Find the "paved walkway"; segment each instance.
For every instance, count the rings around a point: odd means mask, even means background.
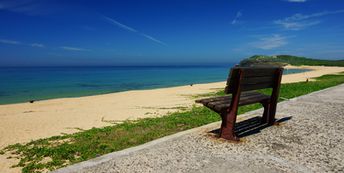
[[[277,118],[284,120],[278,125],[262,129],[258,127],[259,132],[243,137],[241,143],[233,143],[215,138],[211,131],[219,127],[219,122],[173,135],[136,147],[113,153],[88,161],[84,162],[61,169],[55,172],[176,172],[285,172],[344,172],[344,85],[335,87],[280,103],[278,106]],[[261,110],[257,110],[246,114],[239,119],[246,119],[260,115]]]

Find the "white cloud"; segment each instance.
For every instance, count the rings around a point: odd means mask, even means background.
[[[316,25],[322,22],[320,21],[303,21],[295,22],[297,21],[291,22],[293,21],[288,21],[278,20],[273,23],[281,25],[284,28],[288,30],[295,30],[295,31],[304,29],[308,27]]]
[[[344,13],[344,10],[337,10],[335,11],[325,11],[311,14],[307,15],[304,15],[299,13],[292,15],[294,16],[288,17],[284,20],[291,21],[295,21],[304,20],[312,18],[324,16],[328,15]]]
[[[157,43],[167,46],[167,44],[159,40],[158,40],[151,36],[143,33],[141,33],[142,36]]]
[[[138,31],[132,28],[117,21],[111,18],[104,16],[103,16],[104,18],[112,24],[113,24],[125,30],[133,32],[138,32]]]
[[[0,38],[0,43],[6,44],[10,44],[17,45],[21,44],[21,42],[13,40],[1,39]]]
[[[29,45],[33,47],[37,47],[41,48],[46,47],[42,44],[38,43],[33,43]]]
[[[29,44],[14,40],[2,39],[0,39],[0,43],[13,45],[28,46],[40,48],[46,47],[42,44],[38,43],[33,43]]]
[[[286,18],[277,20],[274,21],[275,24],[280,25],[284,28],[288,30],[301,30],[311,26],[313,26],[321,23],[321,21],[319,20],[313,20],[311,19],[318,18],[324,16],[336,14],[344,13],[344,10],[339,10],[335,11],[326,11],[310,14],[306,15],[299,13],[298,13]]]
[[[63,46],[59,48],[70,51],[91,51],[89,49],[79,48],[75,47]]]
[[[167,44],[158,39],[155,38],[147,34],[139,32],[139,31],[131,27],[121,23],[113,19],[106,16],[101,16],[110,23],[122,29],[135,33],[144,37],[147,39],[148,39],[154,42],[162,45],[167,46]]]
[[[238,23],[238,19],[242,16],[242,12],[240,11],[239,10],[236,14],[235,18],[232,20],[231,24],[233,25]]]
[[[308,1],[306,0],[286,0],[289,2],[295,2],[300,3]]]
[[[272,35],[259,38],[259,41],[251,43],[252,46],[261,49],[266,50],[270,50],[276,48],[281,47],[287,44],[288,44],[287,39],[287,37],[282,36],[278,34],[274,34]]]
[[[25,14],[30,15],[40,15],[50,13],[54,10],[52,8],[48,8],[47,4],[48,4],[47,2],[34,0],[2,0],[0,3],[0,10],[4,10],[13,12]],[[50,2],[49,0],[49,4],[54,4]]]

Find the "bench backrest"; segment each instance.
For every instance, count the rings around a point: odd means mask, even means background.
[[[225,91],[226,94],[244,91],[256,90],[260,89],[269,88],[278,88],[279,91],[279,86],[281,81],[281,77],[283,72],[283,68],[277,67],[235,67],[231,69],[231,71],[227,80],[227,85]]]

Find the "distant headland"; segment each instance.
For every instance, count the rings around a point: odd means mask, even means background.
[[[260,55],[255,55],[243,60],[240,62],[240,66],[264,66],[268,65],[283,66],[290,65],[299,66],[303,65],[314,66],[344,66],[344,60],[329,60],[315,59],[304,57],[295,56],[289,55],[276,55],[272,56]]]

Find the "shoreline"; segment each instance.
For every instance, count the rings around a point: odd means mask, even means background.
[[[204,94],[224,88],[226,81],[191,85],[153,89],[136,90],[89,96],[66,98],[61,98],[38,101],[33,103],[20,103],[0,105],[0,148],[16,143],[27,142],[31,140],[69,133],[79,132],[79,129],[89,129],[93,127],[102,127],[110,125],[114,122],[132,119],[161,116],[170,112],[178,111],[182,107],[191,107],[194,103],[191,97],[193,95]],[[344,71],[344,67],[306,66],[286,66],[285,69],[291,68],[308,69],[312,71],[285,75],[282,78],[282,83],[288,83],[304,81],[308,78],[312,78],[328,74],[338,73]]]
[[[28,95],[24,93],[20,94],[14,90],[13,93],[7,91],[5,86],[5,92],[0,92],[0,96],[4,95],[0,101],[0,105],[6,105],[33,102],[43,101],[56,99],[60,99],[75,98],[93,96],[109,94],[137,90],[147,90],[164,88],[168,88],[182,86],[197,84],[202,84],[222,82],[224,81],[226,76],[223,76],[223,74],[228,73],[228,68],[218,69],[222,71],[222,77],[219,78],[220,74],[219,73],[217,79],[200,80],[198,79],[192,81],[192,75],[188,75],[191,80],[178,83],[174,83],[177,82],[172,80],[170,84],[168,84],[162,80],[163,84],[154,86],[146,82],[147,86],[144,86],[145,82],[137,82],[143,86],[135,89],[131,89],[124,87],[118,88],[115,84],[113,90],[96,88],[92,90],[84,91],[82,87],[77,89],[71,86],[78,85],[103,86],[110,85],[105,83],[103,78],[103,85],[101,84],[99,85],[95,83],[91,83],[83,81],[79,81],[79,83],[70,84],[66,84],[66,86],[71,87],[69,90],[74,92],[69,92],[62,88],[63,89],[51,90],[48,92],[45,88],[49,86],[43,85],[44,94],[37,93],[38,90],[31,88],[21,88],[27,90],[36,90]],[[290,73],[292,74],[297,73],[301,73],[305,70],[310,70],[308,69],[292,67],[289,72],[286,70],[284,74]],[[125,83],[118,82],[117,86]],[[49,87],[54,89],[55,84]],[[42,85],[36,85],[36,87],[40,87]],[[213,68],[218,68],[217,66]],[[6,97],[10,95],[13,96]],[[41,82],[37,82],[38,84]]]
[[[134,119],[150,117],[156,117],[180,110],[181,107],[189,107],[194,104],[194,100],[191,96],[199,94],[204,94],[225,88],[225,81],[222,82],[190,85],[174,87],[145,90],[136,90],[99,95],[71,98],[63,98],[39,101],[32,104],[28,103],[23,103],[4,105],[0,105],[0,149],[14,143],[22,143],[43,138],[69,133],[77,132],[83,129],[86,130],[95,127],[102,127],[112,125],[112,123],[129,119]],[[282,76],[282,83],[288,83],[304,81],[309,78],[321,76],[327,74],[332,74],[340,72],[344,72],[344,67],[305,66],[288,66],[284,68],[296,68],[311,69],[312,71],[286,75]],[[16,163],[15,159],[6,160],[5,155],[0,155],[0,168],[11,172],[20,172],[19,168],[9,169],[7,168]]]

